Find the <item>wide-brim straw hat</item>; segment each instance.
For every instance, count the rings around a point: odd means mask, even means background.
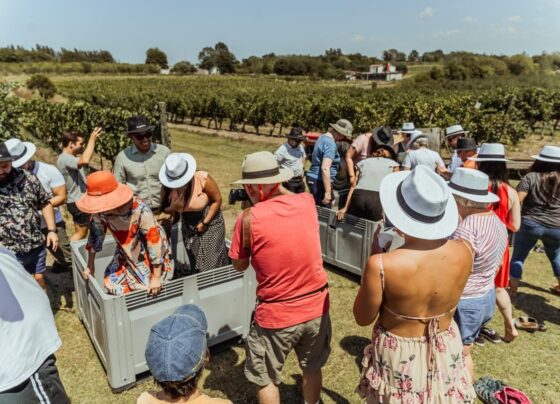
[[[497,143],[485,143],[481,145],[481,146],[477,156],[475,157],[470,157],[467,159],[477,162],[486,162],[493,161],[502,162],[506,162],[510,161],[505,158],[505,148],[503,144]]]
[[[335,130],[340,134],[349,139],[352,139],[353,126],[348,120],[344,119],[339,119],[335,124],[331,123],[329,126]]]
[[[13,167],[18,168],[22,166],[32,158],[36,152],[36,147],[33,143],[29,142],[25,142],[15,138],[12,138],[5,141],[5,144],[13,158],[13,162],[12,163]]]
[[[266,151],[262,151],[246,155],[242,167],[242,178],[232,183],[233,185],[254,184],[273,184],[285,182],[293,177],[293,171],[288,168],[281,168],[278,164],[277,160],[271,152]]]
[[[420,164],[411,171],[403,171],[390,174],[383,179],[380,186],[380,200],[387,219],[398,229],[404,233],[417,238],[429,240],[442,239],[451,235],[458,226],[459,218],[457,206],[445,181],[432,170]]]
[[[197,165],[196,166],[196,161],[192,155],[185,153],[171,153],[166,159],[159,172],[159,178],[161,183],[168,188],[179,188],[191,181],[195,174]]]
[[[560,147],[556,146],[545,145],[542,149],[539,155],[535,155],[531,156],[533,159],[548,162],[556,163],[560,164]]]
[[[132,189],[126,185],[118,183],[113,174],[109,171],[98,171],[89,175],[86,180],[86,192],[76,203],[79,210],[89,214],[93,214],[107,211],[118,208],[131,200],[133,196]]]
[[[407,123],[403,123],[402,127],[399,130],[399,132],[408,134],[412,134],[416,129],[414,123],[412,122],[405,122]]]
[[[460,167],[455,170],[451,179],[448,183],[451,193],[475,202],[488,203],[494,203],[499,201],[499,197],[495,194],[489,191],[488,187],[489,179],[488,175],[480,171],[467,168]]]
[[[460,125],[453,125],[451,126],[446,128],[445,131],[445,139],[447,139],[451,137],[459,135],[463,135],[466,136],[468,132],[464,130],[462,126]]]

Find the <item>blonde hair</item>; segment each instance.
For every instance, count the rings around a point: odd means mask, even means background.
[[[454,197],[456,202],[460,205],[466,208],[473,209],[486,209],[488,205],[488,203],[484,202],[476,202],[459,195],[453,194]]]

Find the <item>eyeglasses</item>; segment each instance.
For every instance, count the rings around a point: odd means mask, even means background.
[[[152,137],[152,133],[150,131],[149,133],[141,134],[136,134],[132,135],[138,140],[142,140],[146,138],[150,138]]]

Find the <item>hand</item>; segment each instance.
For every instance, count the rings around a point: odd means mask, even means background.
[[[53,251],[56,251],[58,247],[58,235],[54,232],[49,231],[47,234],[46,239],[46,245],[47,247],[51,247]]]
[[[201,222],[197,224],[195,230],[200,234],[201,234],[208,230],[208,225],[207,225],[202,222]]]
[[[152,275],[150,279],[150,283],[148,289],[148,295],[156,296],[160,293],[162,286],[161,282],[161,278],[156,276]]]
[[[390,247],[392,243],[392,240],[387,241],[384,246],[380,246],[379,244],[380,238],[380,234],[383,227],[383,223],[380,223],[376,229],[374,233],[372,242],[371,247],[371,255],[378,254],[386,252]]]
[[[82,273],[83,276],[85,280],[89,279],[89,277],[94,275],[94,269],[87,266],[83,272]]]
[[[345,209],[347,208],[343,208],[339,210],[338,209],[337,215],[337,219],[340,221],[344,219],[347,210]]]
[[[332,198],[331,193],[325,193],[325,195],[322,201],[322,204],[325,205],[330,205],[332,201]]]
[[[100,127],[96,127],[92,132],[90,135],[90,139],[93,139],[93,141],[97,140],[103,133],[103,129]]]

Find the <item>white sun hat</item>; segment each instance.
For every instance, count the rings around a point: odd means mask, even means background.
[[[467,159],[477,162],[496,161],[501,162],[505,162],[510,161],[505,158],[505,148],[503,144],[497,143],[485,143],[482,144],[476,157],[470,157]]]
[[[556,146],[545,145],[542,149],[539,155],[533,155],[532,158],[538,160],[548,162],[559,163],[560,165],[560,147]]]
[[[403,133],[411,133],[415,131],[416,130],[415,126],[413,122],[405,122],[399,131]]]
[[[461,167],[455,170],[451,179],[448,183],[451,193],[475,202],[490,203],[494,203],[499,201],[499,197],[488,190],[489,176],[480,171]]]
[[[456,202],[452,196],[445,181],[432,170],[420,164],[411,171],[403,171],[390,174],[383,179],[380,188],[380,200],[387,219],[398,229],[408,235],[422,239],[431,240],[446,238],[454,232],[458,225],[459,219]]]
[[[171,153],[166,159],[160,170],[159,175],[160,182],[165,186],[169,188],[178,188],[183,186],[189,182],[194,176],[196,169],[196,161],[192,155],[185,153]]]
[[[13,167],[18,168],[20,167],[30,160],[34,155],[36,151],[36,147],[33,143],[29,142],[25,142],[15,138],[12,138],[5,141],[5,145],[10,153],[14,158],[12,163]]]
[[[462,126],[457,124],[458,125],[453,125],[446,128],[445,131],[445,137],[446,139],[453,136],[459,135],[461,134],[466,135],[468,132],[464,130]]]
[[[293,177],[293,171],[288,168],[280,168],[277,160],[271,152],[267,151],[260,151],[245,156],[245,157],[242,167],[242,178],[232,183],[233,184],[273,184],[285,182]]]
[[[427,135],[421,131],[419,130],[413,130],[415,131],[411,132],[411,138],[409,144],[410,145],[411,145],[417,140],[421,138],[427,138]]]

